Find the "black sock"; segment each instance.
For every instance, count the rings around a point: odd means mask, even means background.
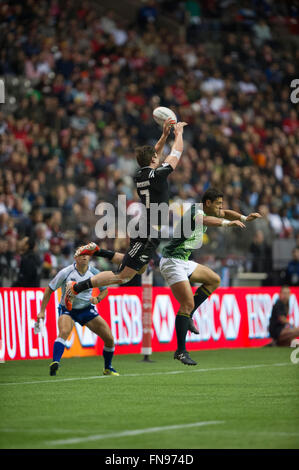
[[[93,256],[108,258],[106,259],[112,260],[116,252],[111,250],[101,249],[93,254],[95,255]]]
[[[175,324],[177,340],[177,350],[181,352],[185,351],[186,349],[185,343],[186,339],[186,338],[190,316],[189,314],[185,314],[181,312],[178,312],[177,316],[176,314]]]
[[[85,290],[93,288],[92,284],[91,283],[91,278],[88,279],[80,282],[79,282],[73,285],[73,288],[76,293],[79,293]]]
[[[211,294],[204,286],[200,286],[196,291],[194,295],[194,308],[191,313],[190,315],[192,319],[192,317],[194,313],[197,309]]]

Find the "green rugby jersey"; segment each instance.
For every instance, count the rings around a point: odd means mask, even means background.
[[[166,258],[176,258],[184,260],[188,260],[193,250],[201,247],[203,235],[206,231],[207,227],[200,223],[196,224],[195,221],[195,217],[200,214],[205,215],[202,209],[197,208],[198,204],[192,204],[190,208],[182,217],[178,225],[180,224],[181,236],[172,238],[164,247],[162,250],[162,256]],[[187,227],[191,229],[191,233],[189,237],[185,236],[183,231],[183,227]]]

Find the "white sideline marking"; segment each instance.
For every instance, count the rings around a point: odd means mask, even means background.
[[[228,434],[232,434],[230,435],[236,434],[241,435],[239,434],[252,435],[264,435],[269,436],[267,435],[279,436],[283,436],[287,437],[292,436],[299,436],[299,432],[294,432],[274,431],[245,431],[239,430],[237,431],[229,430],[213,431],[215,430],[209,432],[224,434],[222,433]]]
[[[78,430],[74,431],[74,429],[51,428],[42,428],[44,429],[36,428],[28,429],[24,428],[20,429],[21,428],[0,428],[0,433],[20,433],[20,432],[24,434],[31,433],[39,433],[37,434],[44,433],[52,433],[73,434],[78,434],[79,433],[86,434],[86,431],[82,431]]]
[[[239,366],[215,368],[199,369],[195,368],[190,370],[179,370],[163,372],[153,372],[149,373],[133,374],[128,374],[120,375],[118,378],[114,377],[113,380],[120,380],[121,378],[132,377],[136,377],[166,375],[170,375],[190,373],[195,373],[215,371],[226,371],[247,369],[256,368],[267,367],[290,366],[294,367],[294,365],[291,361],[286,363],[263,364]],[[16,382],[0,383],[0,386],[21,385],[26,385],[48,383],[55,383],[55,384],[63,382],[74,381],[87,380],[102,379],[111,380],[111,377],[100,375],[96,376],[81,377],[65,378],[57,378],[46,380],[41,380],[26,382]]]
[[[186,424],[165,426],[140,429],[130,430],[119,432],[107,434],[99,434],[82,437],[73,438],[61,440],[46,441],[45,444],[52,445],[57,445],[76,444],[84,442],[94,441],[113,438],[133,436],[144,434],[173,430],[204,426],[211,425],[219,424],[223,424],[225,421],[205,421],[201,422],[198,422]]]
[[[76,429],[75,433],[73,429],[51,428],[47,428],[39,429],[41,428],[23,429],[20,432],[20,428],[0,428],[0,432],[5,433],[19,433],[21,432],[25,434],[30,433],[34,434],[46,433],[68,434],[77,433],[86,434],[87,431],[83,430]],[[292,436],[299,436],[299,432],[277,431],[250,431],[244,430],[246,431],[240,430],[236,431],[232,430],[214,430],[209,432],[215,433],[228,434],[234,434],[259,435],[264,435],[283,436],[287,437]]]

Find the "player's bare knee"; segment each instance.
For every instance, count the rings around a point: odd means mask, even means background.
[[[64,328],[60,329],[59,330],[59,337],[63,339],[63,340],[67,340],[67,339],[70,334],[71,330]]]
[[[115,346],[114,339],[111,331],[109,328],[105,328],[102,332],[101,337],[103,341],[105,346],[109,348],[114,348]]]
[[[217,274],[215,274],[215,279],[213,283],[215,287],[214,290],[218,288],[220,286],[221,280],[220,276]]]
[[[209,281],[209,283],[206,283],[205,286],[210,292],[212,292],[218,288],[220,286],[221,280],[220,276],[217,274],[215,272]]]
[[[112,334],[110,337],[110,335],[106,337],[104,341],[104,345],[109,348],[114,348],[115,346],[114,340]]]

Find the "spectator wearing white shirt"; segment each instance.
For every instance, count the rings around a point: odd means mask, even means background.
[[[239,81],[238,86],[239,89],[242,93],[247,94],[253,94],[257,93],[258,90],[256,85],[250,79],[250,77],[248,73],[244,73],[243,78],[243,80]]]
[[[252,27],[252,29],[255,35],[255,37],[254,41],[257,47],[259,47],[265,43],[266,41],[270,41],[272,40],[272,36],[271,31],[269,26],[263,18],[260,18],[258,22]]]
[[[269,213],[268,217],[271,227],[277,236],[281,236],[281,235],[283,231],[283,223],[281,218],[279,214],[278,208],[274,205],[272,205],[270,209],[270,213]]]

